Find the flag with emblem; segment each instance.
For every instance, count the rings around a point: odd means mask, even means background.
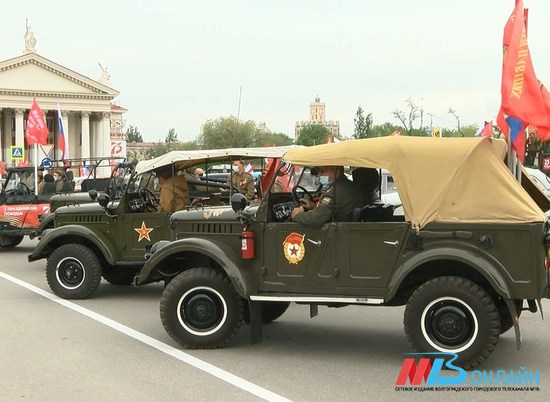
[[[47,139],[49,132],[44,116],[43,112],[39,106],[35,97],[33,103],[29,112],[27,120],[26,129],[26,140],[28,145],[32,145],[36,144],[45,145],[47,144]]]

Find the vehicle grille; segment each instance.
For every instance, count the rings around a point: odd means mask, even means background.
[[[192,231],[196,233],[214,233],[227,234],[238,233],[233,230],[234,225],[230,224],[220,223],[196,223],[192,225]]]
[[[72,218],[72,223],[78,223],[76,224],[87,223],[100,223],[104,221],[104,216],[100,215],[77,215]]]

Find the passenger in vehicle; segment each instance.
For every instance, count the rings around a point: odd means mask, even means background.
[[[253,178],[251,174],[245,172],[244,167],[244,163],[241,159],[233,162],[233,173],[228,176],[227,183],[233,187],[237,189],[250,201],[254,198],[255,190],[255,183]]]
[[[43,177],[43,173],[42,171],[38,171],[37,180],[37,194],[41,194],[43,193],[44,183]]]
[[[362,199],[359,190],[355,184],[346,177],[343,166],[323,166],[318,169],[320,178],[326,178],[329,184],[317,203],[315,204],[312,200],[302,199],[302,205],[293,209],[291,213],[292,220],[296,222],[315,227],[320,227],[331,220],[334,211],[334,217],[336,221],[350,221],[353,213],[354,209],[360,206]]]
[[[188,193],[187,180],[183,174],[181,175],[173,174],[172,167],[173,166],[169,165],[156,169],[155,171],[159,180],[159,186],[160,196],[158,210],[160,212],[174,212],[184,208],[190,204]]]
[[[62,192],[65,180],[65,175],[63,171],[59,170],[55,170],[53,174],[56,185],[56,192]]]
[[[45,173],[47,174],[44,174],[44,179],[42,191],[41,190],[40,194],[52,194],[56,192],[56,188],[55,179],[53,175],[49,173]],[[39,186],[39,190],[40,192],[40,188]]]

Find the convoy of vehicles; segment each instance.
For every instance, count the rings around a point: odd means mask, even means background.
[[[157,179],[155,169],[165,166],[172,166],[176,172],[186,174],[185,170],[195,166],[242,158],[280,158],[290,147],[261,147],[218,150],[184,151],[173,151],[157,158],[136,163],[127,161],[117,165],[104,192],[92,190],[89,195],[94,202],[57,208],[53,216],[54,228],[45,229],[39,242],[29,257],[29,261],[47,258],[46,277],[51,290],[60,297],[71,299],[81,299],[89,297],[96,291],[102,278],[114,285],[129,285],[144,263],[144,256],[147,246],[164,239],[169,239],[171,234],[169,224],[170,212],[158,212]],[[228,200],[233,190],[225,183],[204,179],[188,178],[188,185],[195,185],[199,190],[190,190],[189,194],[194,203],[188,209],[198,214],[213,213]],[[206,208],[210,204],[215,204],[212,208]]]
[[[281,174],[288,179],[286,191],[276,190],[275,184],[281,175],[272,176],[270,189],[258,205],[248,206],[239,193],[233,196],[232,207],[218,207],[176,212],[170,218],[171,239],[154,243],[147,255],[147,261],[135,279],[136,286],[162,280],[166,285],[160,301],[161,322],[170,336],[186,348],[214,348],[223,346],[232,339],[244,320],[251,323],[254,339],[258,341],[261,325],[279,318],[292,302],[310,305],[310,316],[317,315],[319,306],[340,307],[348,305],[387,306],[405,305],[404,328],[412,347],[419,352],[455,353],[458,357],[454,363],[466,368],[474,367],[490,356],[501,334],[513,327],[520,345],[519,315],[525,310],[537,312],[542,298],[550,298],[550,283],[545,263],[550,241],[549,224],[543,210],[550,210],[550,200],[529,180],[523,180],[523,189],[503,164],[507,146],[502,140],[473,138],[380,137],[375,139],[355,140],[288,151],[282,159]],[[391,172],[403,206],[403,215],[394,215],[394,206],[382,203],[362,206],[351,222],[328,222],[318,229],[291,222],[290,212],[308,192],[301,185],[301,176],[289,172],[305,172],[305,167],[334,165],[386,169]]]

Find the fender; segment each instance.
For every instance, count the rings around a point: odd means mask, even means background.
[[[55,214],[54,212],[47,212],[49,213],[44,213],[41,218],[39,226],[37,230],[37,236],[40,236],[47,227],[53,228],[54,226]]]
[[[426,263],[433,261],[441,260],[443,254],[444,259],[458,261],[464,263],[482,275],[491,285],[499,295],[506,299],[513,299],[509,284],[502,273],[504,269],[500,263],[492,263],[483,256],[467,250],[448,247],[436,247],[416,255],[397,268],[389,284],[385,299],[387,301],[394,297],[399,287],[405,278],[418,267]]]
[[[166,259],[180,253],[191,252],[199,253],[212,259],[218,263],[226,273],[235,287],[236,291],[244,298],[252,292],[248,283],[252,283],[250,278],[244,278],[242,271],[238,267],[243,265],[243,261],[240,255],[223,243],[216,241],[199,238],[185,238],[180,240],[172,241],[160,248],[149,258],[136,278],[135,282],[136,286],[145,283],[149,276],[156,266]]]
[[[66,225],[54,229],[46,230],[43,236],[34,249],[32,254],[28,255],[28,261],[30,262],[49,257],[56,247],[52,247],[52,245],[60,242],[67,243],[62,239],[68,236],[73,237],[77,236],[87,239],[96,245],[109,263],[114,264],[117,258],[110,248],[106,246],[109,242],[107,238],[102,234],[99,234],[91,230],[84,226],[76,225]]]

